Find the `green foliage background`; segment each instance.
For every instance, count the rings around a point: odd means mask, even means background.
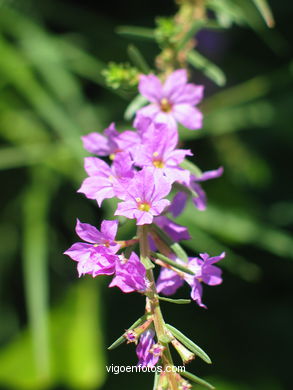
[[[106,375],[105,364],[136,364],[134,347],[125,345],[107,354],[106,347],[143,312],[143,299],[134,295],[122,295],[119,290],[106,288],[109,280],[104,278],[78,280],[75,265],[61,253],[75,240],[74,229],[75,219],[98,225],[103,217],[112,218],[111,201],[101,212],[95,204],[75,192],[85,176],[82,165],[85,154],[79,136],[92,131],[100,131],[114,120],[121,129],[130,125],[121,119],[131,97],[128,92],[106,88],[101,72],[109,61],[128,61],[126,46],[134,41],[151,67],[158,48],[153,41],[130,39],[114,31],[120,25],[135,25],[153,29],[155,16],[171,15],[176,9],[171,1],[80,2],[71,0],[0,0],[0,167],[1,171],[0,278],[0,389],[79,389],[152,388],[152,376],[145,374]],[[228,81],[222,89],[194,68],[192,72],[192,81],[206,84],[206,97],[201,107],[205,115],[204,129],[198,132],[181,131],[185,146],[193,149],[196,163],[204,170],[225,166],[225,177],[205,184],[209,200],[208,210],[202,214],[190,205],[179,221],[188,225],[194,239],[186,244],[189,251],[207,251],[213,254],[226,249],[223,286],[206,289],[204,299],[210,309],[206,312],[193,305],[175,306],[162,302],[167,321],[178,327],[207,350],[214,363],[210,368],[195,360],[190,369],[207,378],[221,390],[288,390],[292,388],[290,374],[293,344],[291,334],[293,323],[292,303],[293,215],[292,188],[292,84],[293,66],[290,39],[292,32],[290,0],[270,2],[277,23],[276,30],[268,30],[256,9],[248,7],[243,14],[230,15],[236,5],[244,6],[242,1],[222,0],[217,3],[238,23],[225,30],[204,30],[198,34],[198,50],[222,69]],[[177,293],[180,298],[188,295],[188,288]]]

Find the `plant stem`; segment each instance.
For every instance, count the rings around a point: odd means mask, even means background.
[[[162,357],[163,367],[163,371],[168,366],[173,366],[173,363],[168,343],[166,339],[167,337],[165,327],[165,323],[161,312],[159,300],[152,269],[146,269],[146,276],[149,282],[148,296],[147,298],[153,318],[156,335],[158,340],[165,348]],[[138,235],[139,239],[141,260],[143,264],[149,264],[150,250],[148,240],[148,225],[143,225],[138,227]],[[177,380],[174,372],[165,372],[168,377],[171,390],[178,390]]]

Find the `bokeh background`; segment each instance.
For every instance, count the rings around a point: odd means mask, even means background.
[[[74,228],[76,218],[98,226],[102,218],[111,218],[111,201],[102,209],[76,192],[83,177],[83,157],[88,154],[82,149],[80,135],[101,130],[114,120],[121,129],[130,125],[122,119],[129,96],[106,87],[101,72],[109,61],[128,61],[126,48],[133,40],[114,32],[121,25],[137,25],[154,28],[154,17],[171,15],[176,9],[171,0],[140,2],[133,0],[100,2],[64,0],[0,0],[0,167],[1,171],[0,278],[0,389],[83,389],[152,388],[152,374],[106,374],[105,364],[137,364],[133,345],[124,345],[110,352],[105,349],[143,312],[144,299],[134,294],[123,294],[117,289],[108,289],[109,278],[77,278],[76,265],[62,254],[76,239]],[[203,310],[192,304],[180,306],[162,302],[166,319],[200,345],[211,355],[214,364],[208,367],[198,359],[191,363],[189,370],[210,380],[220,390],[292,390],[293,264],[292,133],[292,85],[293,65],[290,41],[292,34],[292,4],[290,0],[270,0],[276,21],[276,30],[268,30],[256,11],[246,20],[225,30],[201,31],[197,36],[199,51],[219,66],[227,76],[227,84],[220,88],[196,70],[192,70],[192,81],[206,86],[205,100],[201,106],[205,116],[204,129],[198,132],[181,131],[185,146],[193,149],[196,163],[204,170],[225,166],[224,177],[205,184],[209,200],[207,212],[198,212],[191,205],[179,220],[184,224],[188,222],[193,240],[185,246],[190,252],[207,251],[212,254],[227,250],[227,259],[223,262],[224,282],[221,286],[204,289],[204,300],[209,309]],[[135,41],[151,67],[158,48],[154,41]],[[182,288],[177,297],[188,296],[189,290]]]

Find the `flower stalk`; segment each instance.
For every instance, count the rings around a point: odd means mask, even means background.
[[[165,347],[162,355],[163,371],[168,365],[169,367],[173,366],[173,362],[169,347],[168,341],[168,337],[166,333],[165,323],[163,317],[160,306],[159,298],[157,293],[155,281],[152,269],[148,269],[146,273],[146,278],[148,279],[149,285],[148,297],[147,297],[150,308],[153,318],[154,326],[157,338],[162,346]],[[143,225],[138,227],[138,234],[140,247],[141,261],[144,263],[150,256],[150,251],[148,239],[148,225]],[[167,374],[171,388],[171,390],[178,390],[175,374],[171,372],[167,372]]]

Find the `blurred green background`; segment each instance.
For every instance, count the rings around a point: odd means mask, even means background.
[[[62,254],[76,239],[74,228],[76,218],[98,226],[103,217],[112,218],[111,201],[102,209],[76,192],[83,177],[83,157],[88,154],[82,149],[80,135],[93,131],[100,131],[114,120],[121,129],[131,125],[121,120],[130,96],[106,87],[101,72],[109,61],[127,61],[127,44],[134,42],[152,67],[159,48],[151,41],[132,41],[114,32],[119,25],[135,25],[153,28],[155,16],[171,15],[176,9],[171,0],[100,2],[64,0],[0,0],[0,167],[1,171],[0,278],[0,389],[83,389],[152,388],[152,374],[106,375],[105,364],[136,365],[134,346],[126,345],[108,353],[105,348],[142,314],[144,305],[142,297],[107,288],[109,278],[77,278],[76,264]],[[206,86],[205,100],[201,107],[205,114],[205,128],[198,132],[181,131],[186,146],[193,149],[196,163],[204,170],[225,166],[223,178],[204,184],[209,200],[207,212],[200,212],[190,206],[179,220],[189,224],[193,240],[186,244],[190,254],[200,251],[216,254],[225,249],[228,257],[224,262],[224,282],[220,287],[204,289],[204,301],[210,310],[205,311],[194,305],[174,306],[166,302],[161,303],[167,321],[180,329],[208,352],[214,363],[211,367],[197,360],[191,363],[189,370],[210,380],[220,390],[292,390],[291,368],[293,344],[292,279],[293,261],[292,140],[292,85],[293,65],[290,41],[292,34],[292,2],[272,0],[271,5],[277,23],[276,30],[268,30],[256,10],[226,30],[204,30],[197,35],[198,50],[222,69],[227,77],[227,86],[220,88],[196,70],[192,70],[192,81]],[[179,291],[177,297],[188,296],[187,288]]]

